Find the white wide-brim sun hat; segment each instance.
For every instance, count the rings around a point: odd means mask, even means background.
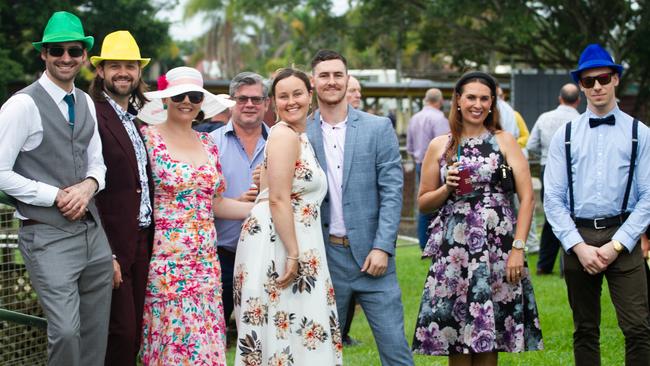
[[[182,66],[169,70],[159,81],[159,90],[151,92],[144,93],[145,97],[150,100],[144,106],[138,114],[138,118],[144,122],[150,124],[161,124],[167,120],[167,111],[164,107],[162,99],[192,91],[198,91],[204,93],[204,99],[200,108],[204,112],[205,118],[210,118],[235,105],[235,101],[231,100],[228,95],[221,94],[217,95],[211,93],[203,88],[203,79],[201,74],[197,69]]]

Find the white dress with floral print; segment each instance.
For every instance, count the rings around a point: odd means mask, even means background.
[[[291,200],[293,208],[295,230],[300,252],[298,277],[288,288],[280,289],[275,282],[284,273],[286,254],[284,246],[274,227],[268,201],[268,190],[262,191],[249,217],[243,224],[235,264],[234,293],[234,310],[237,321],[238,335],[235,365],[342,365],[342,347],[333,289],[328,269],[320,221],[320,204],[328,190],[326,176],[319,164],[304,132],[300,136],[301,146],[300,159],[296,161]]]

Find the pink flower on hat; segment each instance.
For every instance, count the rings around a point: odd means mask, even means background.
[[[167,88],[169,84],[168,82],[165,74],[162,74],[157,80],[157,90],[163,90]]]

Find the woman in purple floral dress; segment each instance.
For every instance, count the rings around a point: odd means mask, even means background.
[[[213,216],[229,219],[244,219],[252,207],[250,203],[239,202],[221,197],[225,184],[220,167],[217,147],[206,133],[195,132],[191,127],[198,114],[211,117],[232,104],[202,89],[202,76],[197,70],[185,66],[170,70],[166,75],[166,82],[159,83],[159,91],[144,94],[150,101],[139,114],[139,118],[153,125],[142,127],[142,133],[150,160],[155,190],[153,207],[155,227],[154,241],[147,282],[143,321],[143,336],[141,353],[143,364],[164,366],[183,365],[226,366],[225,326],[221,294],[221,271],[216,250],[216,235]]]
[[[543,345],[536,304],[529,272],[525,262],[524,248],[531,221],[534,205],[533,191],[527,162],[512,135],[501,130],[496,102],[496,83],[490,75],[479,72],[472,72],[465,75],[457,82],[450,115],[451,134],[434,139],[428,149],[424,160],[418,201],[421,211],[440,210],[431,225],[431,234],[423,254],[433,260],[426,279],[413,342],[413,353],[432,355],[449,355],[450,365],[497,365],[499,352],[517,352],[542,349]],[[496,171],[503,164],[508,164],[514,173],[516,190],[521,206],[516,218],[512,202],[512,194],[505,191]]]
[[[285,69],[277,73],[271,90],[280,121],[272,128],[267,141],[257,203],[243,226],[237,250],[234,281],[234,311],[237,321],[238,337],[235,364],[240,366],[285,365],[333,366],[342,364],[342,347],[333,289],[329,273],[319,215],[321,202],[327,191],[327,178],[317,161],[313,150],[304,131],[312,93],[309,78],[301,71]]]

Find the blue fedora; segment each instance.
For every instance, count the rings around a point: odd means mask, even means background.
[[[613,69],[618,73],[619,77],[622,75],[623,68],[620,64],[615,64],[612,58],[608,52],[598,44],[590,44],[585,48],[580,57],[577,70],[571,71],[571,76],[576,83],[579,83],[580,75],[582,71],[595,68],[604,67],[609,67]]]

